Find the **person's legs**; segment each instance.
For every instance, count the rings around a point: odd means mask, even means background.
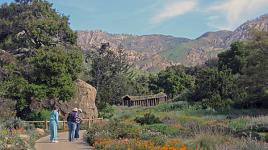
[[[53,132],[54,129],[52,123],[50,123],[50,142],[53,142],[54,136],[54,130]]]
[[[51,122],[50,125],[50,134],[51,132],[50,141],[52,142],[56,142],[57,136],[57,126],[55,122]]]
[[[72,125],[71,122],[68,122],[68,124],[69,134],[68,132],[69,138],[68,136],[69,141],[73,140],[71,138],[72,129]]]
[[[53,136],[54,134],[54,142],[57,142],[57,125],[55,121],[53,124],[54,131],[53,129],[54,133]]]
[[[75,138],[78,139],[79,137],[80,124],[78,122],[75,132]]]
[[[72,126],[71,130],[72,128],[71,133],[71,141],[75,140],[74,139],[76,127],[76,123],[73,123],[72,121],[71,126]]]

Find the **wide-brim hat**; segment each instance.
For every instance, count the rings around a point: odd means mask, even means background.
[[[82,109],[78,109],[78,112],[79,110],[82,114]]]
[[[77,112],[78,110],[78,108],[73,108],[73,110],[71,110]]]

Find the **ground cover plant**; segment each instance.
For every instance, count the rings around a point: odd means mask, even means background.
[[[245,110],[238,112],[236,109],[216,111],[212,109],[203,109],[197,106],[188,104],[184,102],[176,102],[172,103],[167,103],[152,107],[135,107],[131,108],[121,107],[113,107],[115,113],[108,123],[101,125],[95,125],[90,128],[85,136],[88,142],[97,149],[139,149],[143,150],[150,149],[217,149],[227,149],[244,150],[250,149],[254,150],[261,149],[268,149],[266,142],[267,140],[267,130],[266,129],[268,118],[265,111],[259,112],[252,113],[251,110]],[[159,118],[159,122],[149,121],[147,120],[155,120],[155,118]],[[140,123],[140,120],[144,120],[146,117],[147,121]]]
[[[32,150],[36,148],[34,148],[35,142],[38,138],[38,136],[36,132],[35,131],[34,126],[28,124],[22,121],[21,119],[17,118],[10,118],[9,120],[3,121],[0,125],[0,150]]]

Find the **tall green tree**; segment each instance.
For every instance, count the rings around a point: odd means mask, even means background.
[[[71,30],[69,26],[68,17],[58,14],[55,9],[53,9],[51,4],[44,0],[18,0],[14,3],[1,5],[0,10],[0,48],[5,50],[12,51],[21,48],[39,48],[45,46],[55,46],[61,44],[63,45],[70,44],[72,45],[76,43],[76,34]]]
[[[231,46],[230,50],[228,50],[219,54],[218,56],[219,58],[218,64],[219,70],[231,69],[232,73],[235,74],[240,74],[242,73],[242,69],[245,65],[247,61],[247,57],[249,56],[250,52],[247,47],[247,44],[244,42],[234,42]]]
[[[18,116],[23,117],[32,111],[29,106],[31,105],[32,100],[44,100],[49,99],[68,100],[74,95],[74,82],[83,68],[83,60],[81,50],[76,45],[76,35],[69,26],[68,17],[57,13],[55,9],[53,9],[51,4],[44,0],[17,0],[9,4],[4,4],[0,6],[0,48],[12,55],[15,60],[10,63],[1,62],[1,66],[5,73],[5,75],[1,82],[2,87],[0,91],[2,97],[10,98],[17,101],[17,106]]]
[[[241,85],[243,85],[248,94],[248,96],[247,101],[248,101],[250,105],[254,105],[258,103],[260,107],[268,107],[268,101],[267,103],[268,93],[268,32],[255,32],[251,41],[247,42],[249,43],[248,49],[252,52],[251,53],[247,58],[246,64],[244,66],[242,70],[242,77],[241,75],[240,81]]]
[[[192,96],[192,100],[197,101],[201,101],[206,106],[218,109],[220,108],[224,108],[229,106],[236,101],[240,100],[241,97],[242,99],[242,94],[239,89],[237,84],[237,80],[233,75],[230,70],[226,70],[220,71],[219,72],[217,68],[205,68],[199,72],[196,78],[196,86],[194,92]]]
[[[151,77],[151,80],[150,89],[156,93],[157,92],[163,91],[164,92],[171,98],[179,94],[184,90],[193,88],[194,84],[194,78],[186,73],[186,68],[183,66],[171,66],[173,67],[168,67],[166,70],[162,71],[159,72],[156,77]]]
[[[109,43],[103,43],[100,49],[97,49],[97,51],[88,55],[88,57],[91,63],[90,65],[91,67],[90,74],[91,78],[90,83],[94,86],[95,86],[98,92],[97,93],[97,102],[99,106],[106,104],[104,103],[115,104],[119,104],[121,101],[121,97],[127,93],[129,85],[128,79],[130,71],[130,66],[128,63],[127,56],[124,52],[122,46],[118,47],[117,51],[114,51],[110,49]]]

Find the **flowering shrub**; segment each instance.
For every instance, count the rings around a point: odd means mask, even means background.
[[[152,141],[140,140],[135,139],[131,140],[126,139],[122,140],[103,139],[99,140],[97,140],[94,145],[95,149],[100,150],[185,150],[188,148],[184,144],[177,140],[173,140],[167,141],[167,143],[163,145],[157,145],[153,142]]]
[[[0,125],[0,149],[2,150],[2,149],[6,150],[13,149],[19,150],[34,149],[35,140],[37,139],[37,134],[34,132],[33,127],[27,124],[23,123],[20,119],[16,118],[12,118],[1,124]]]

